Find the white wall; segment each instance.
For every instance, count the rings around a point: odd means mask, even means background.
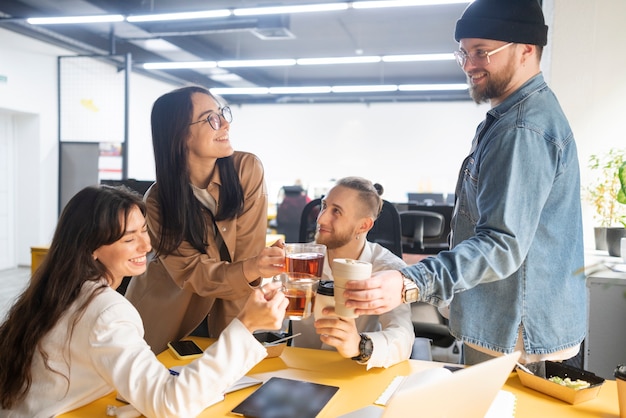
[[[20,264],[30,264],[29,246],[47,242],[56,221],[58,156],[57,137],[57,112],[56,87],[57,83],[56,56],[65,52],[39,42],[24,42],[25,37],[0,29],[0,75],[7,77],[6,83],[0,84],[0,109],[10,120],[12,134],[10,139],[6,134],[0,139],[4,144],[12,141],[15,175],[11,179],[14,183],[15,230],[16,252]],[[0,181],[7,182],[10,178],[2,178]]]
[[[428,103],[301,105],[248,105],[235,108],[231,136],[235,148],[254,152],[264,161],[270,193],[275,194],[280,186],[298,179],[312,186],[327,183],[330,179],[348,175],[362,175],[385,186],[387,200],[404,200],[406,191],[452,191],[459,165],[468,149],[475,128],[487,109],[464,101],[460,103]],[[550,27],[550,43],[544,59],[544,71],[570,120],[577,139],[584,181],[588,156],[616,146],[626,147],[621,121],[626,113],[626,82],[622,75],[626,66],[626,55],[621,53],[625,36],[626,1],[622,0],[543,0]],[[8,82],[0,85],[0,111],[15,119],[16,156],[16,211],[20,216],[16,225],[18,263],[30,264],[30,246],[44,244],[50,240],[57,217],[58,173],[56,57],[67,52],[4,30],[0,29],[0,75],[8,76]],[[145,180],[155,178],[149,123],[150,106],[158,96],[173,87],[135,74],[131,76],[130,111],[129,177]],[[592,224],[590,211],[585,207],[585,238],[588,244],[592,239]]]
[[[550,26],[549,37],[552,51],[551,58],[551,76],[549,82],[558,97],[565,112],[568,117],[577,141],[583,185],[591,178],[587,167],[588,159],[591,154],[601,154],[614,146],[626,150],[626,136],[623,125],[626,114],[626,79],[624,75],[626,67],[626,56],[623,52],[626,35],[626,0],[544,0],[544,7],[551,11],[556,18]],[[593,248],[593,210],[588,203],[584,201],[585,240],[587,247]]]
[[[401,202],[406,201],[406,192],[454,192],[458,168],[469,149],[476,125],[481,121],[487,108],[468,102],[365,104],[246,106],[234,109],[234,119],[231,129],[231,140],[236,148],[255,152],[264,163],[272,200],[276,197],[280,186],[292,184],[297,178],[312,190],[317,185],[327,185],[330,180],[350,175],[359,175],[384,185],[386,200]]]
[[[3,237],[14,236],[15,264],[30,265],[30,247],[49,243],[56,224],[58,212],[58,152],[57,57],[61,55],[73,55],[68,51],[53,47],[0,28],[0,75],[7,77],[7,83],[0,83],[0,112],[3,116],[0,120],[5,125],[10,125],[11,129],[0,129],[0,149],[11,149],[15,175],[10,176],[0,169],[0,183],[12,182],[14,231],[0,230],[0,251]],[[173,87],[133,73],[131,77],[129,130],[131,137],[148,138],[149,150],[147,155],[140,142],[137,147],[130,141],[131,158],[144,159],[143,154],[153,167],[149,125],[149,115],[151,103],[164,92]],[[129,175],[134,176],[133,171],[129,169]]]

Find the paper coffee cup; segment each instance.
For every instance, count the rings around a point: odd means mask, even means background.
[[[338,316],[346,318],[356,318],[359,316],[354,313],[354,308],[345,308],[345,299],[343,295],[347,281],[354,280],[365,280],[371,278],[372,267],[371,263],[352,259],[334,259],[332,263],[332,269],[334,280],[334,288],[335,312]]]

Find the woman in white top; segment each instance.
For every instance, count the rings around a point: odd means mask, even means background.
[[[0,328],[0,417],[50,417],[85,405],[115,390],[141,413],[149,417],[195,416],[208,406],[222,399],[224,391],[266,356],[266,350],[251,334],[258,329],[279,329],[288,303],[281,292],[264,292],[273,295],[266,298],[259,288],[252,293],[240,315],[230,323],[217,341],[207,349],[203,355],[182,369],[179,376],[173,376],[157,359],[143,338],[143,324],[136,310],[116,289],[123,277],[141,274],[146,269],[146,255],[151,249],[145,221],[145,207],[140,196],[126,189],[102,186],[85,188],[72,198],[61,215],[47,256],[41,266],[34,274],[28,287],[11,309],[7,319]]]

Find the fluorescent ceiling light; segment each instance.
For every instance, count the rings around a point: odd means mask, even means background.
[[[467,90],[469,85],[465,84],[457,83],[459,84],[411,84],[399,85],[398,88],[399,91],[439,91],[462,90]]]
[[[416,6],[437,5],[452,4],[465,3],[470,3],[474,0],[402,0],[383,0],[381,1],[358,1],[352,3],[352,8],[357,9],[383,8],[398,7],[408,7]]]
[[[290,87],[271,87],[267,88],[263,87],[247,88],[211,88],[210,91],[221,96],[236,95],[258,95],[273,94],[277,95],[286,94],[313,94],[336,93],[372,93],[383,92],[406,91],[436,91],[467,90],[467,84],[406,84],[404,85],[370,85],[348,86],[312,86]]]
[[[269,87],[269,94],[320,94],[331,93],[332,90],[330,86],[311,86],[307,87]]]
[[[269,88],[257,87],[252,88],[209,88],[212,93],[222,96],[225,95],[258,95],[269,94]]]
[[[388,92],[397,91],[398,87],[397,85],[362,85],[358,86],[333,86],[331,89],[333,93],[344,93],[367,92]]]
[[[296,59],[262,59],[260,60],[228,60],[220,61],[216,64],[220,67],[225,68],[250,67],[256,67],[279,66],[291,66],[296,65]]]
[[[312,58],[288,59],[234,60],[225,60],[217,62],[211,61],[200,61],[196,62],[192,61],[182,62],[156,62],[143,64],[143,68],[148,69],[178,69],[201,68],[211,68],[216,66],[224,68],[251,67],[278,66],[309,65],[361,64],[385,62],[406,62],[425,61],[448,60],[454,60],[453,53],[442,53],[440,54],[418,54],[383,56],[332,57]]]
[[[209,68],[213,68],[217,67],[217,62],[213,61],[193,61],[191,62],[167,62],[145,63],[142,65],[144,69],[180,69]]]
[[[249,8],[208,10],[192,12],[170,13],[139,15],[132,15],[125,17],[121,15],[105,15],[29,18],[25,20],[31,24],[69,24],[92,23],[121,22],[125,20],[131,23],[196,19],[227,17],[232,15],[241,16],[306,13],[311,12],[342,11],[350,8],[357,9],[403,7],[465,3],[472,3],[473,0],[387,0],[381,1],[374,0],[368,1],[329,3],[287,6],[276,6]]]
[[[323,65],[346,64],[353,64],[372,63],[376,63],[381,61],[381,56],[358,56],[356,57],[337,57],[315,58],[305,58],[297,59],[297,65]]]
[[[402,55],[392,55],[382,56],[382,62],[407,62],[430,61],[434,61],[455,60],[454,53],[440,53],[438,54],[424,54]]]
[[[274,14],[289,14],[314,12],[337,11],[349,9],[349,3],[326,3],[324,4],[294,5],[295,6],[277,6],[248,8],[241,8],[233,10],[233,14],[236,16],[248,16]]]
[[[93,15],[91,16],[77,16],[55,17],[29,18],[25,20],[30,24],[36,25],[43,24],[41,25],[50,24],[70,24],[91,23],[124,22],[124,15]]]
[[[126,20],[131,23],[140,22],[169,21],[213,18],[226,17],[231,16],[232,12],[226,9],[222,9],[218,10],[212,10],[192,12],[167,13],[161,14],[137,15],[127,16]]]

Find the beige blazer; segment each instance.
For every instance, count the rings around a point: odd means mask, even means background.
[[[139,312],[144,324],[146,340],[156,354],[167,348],[167,342],[183,338],[193,331],[208,314],[209,335],[216,338],[239,313],[252,288],[243,275],[243,261],[258,254],[264,248],[267,225],[267,194],[262,163],[254,154],[240,152],[234,152],[234,161],[244,192],[244,210],[237,218],[217,222],[217,226],[229,252],[232,262],[222,261],[214,237],[207,236],[207,254],[201,254],[186,241],[181,242],[178,253],[159,257],[150,261],[144,274],[131,279],[126,296]],[[154,248],[158,243],[157,235],[160,228],[159,206],[156,199],[158,184],[155,183],[146,193],[148,227]],[[218,203],[221,184],[217,171],[212,178],[206,190]],[[212,222],[207,213],[207,223]]]

